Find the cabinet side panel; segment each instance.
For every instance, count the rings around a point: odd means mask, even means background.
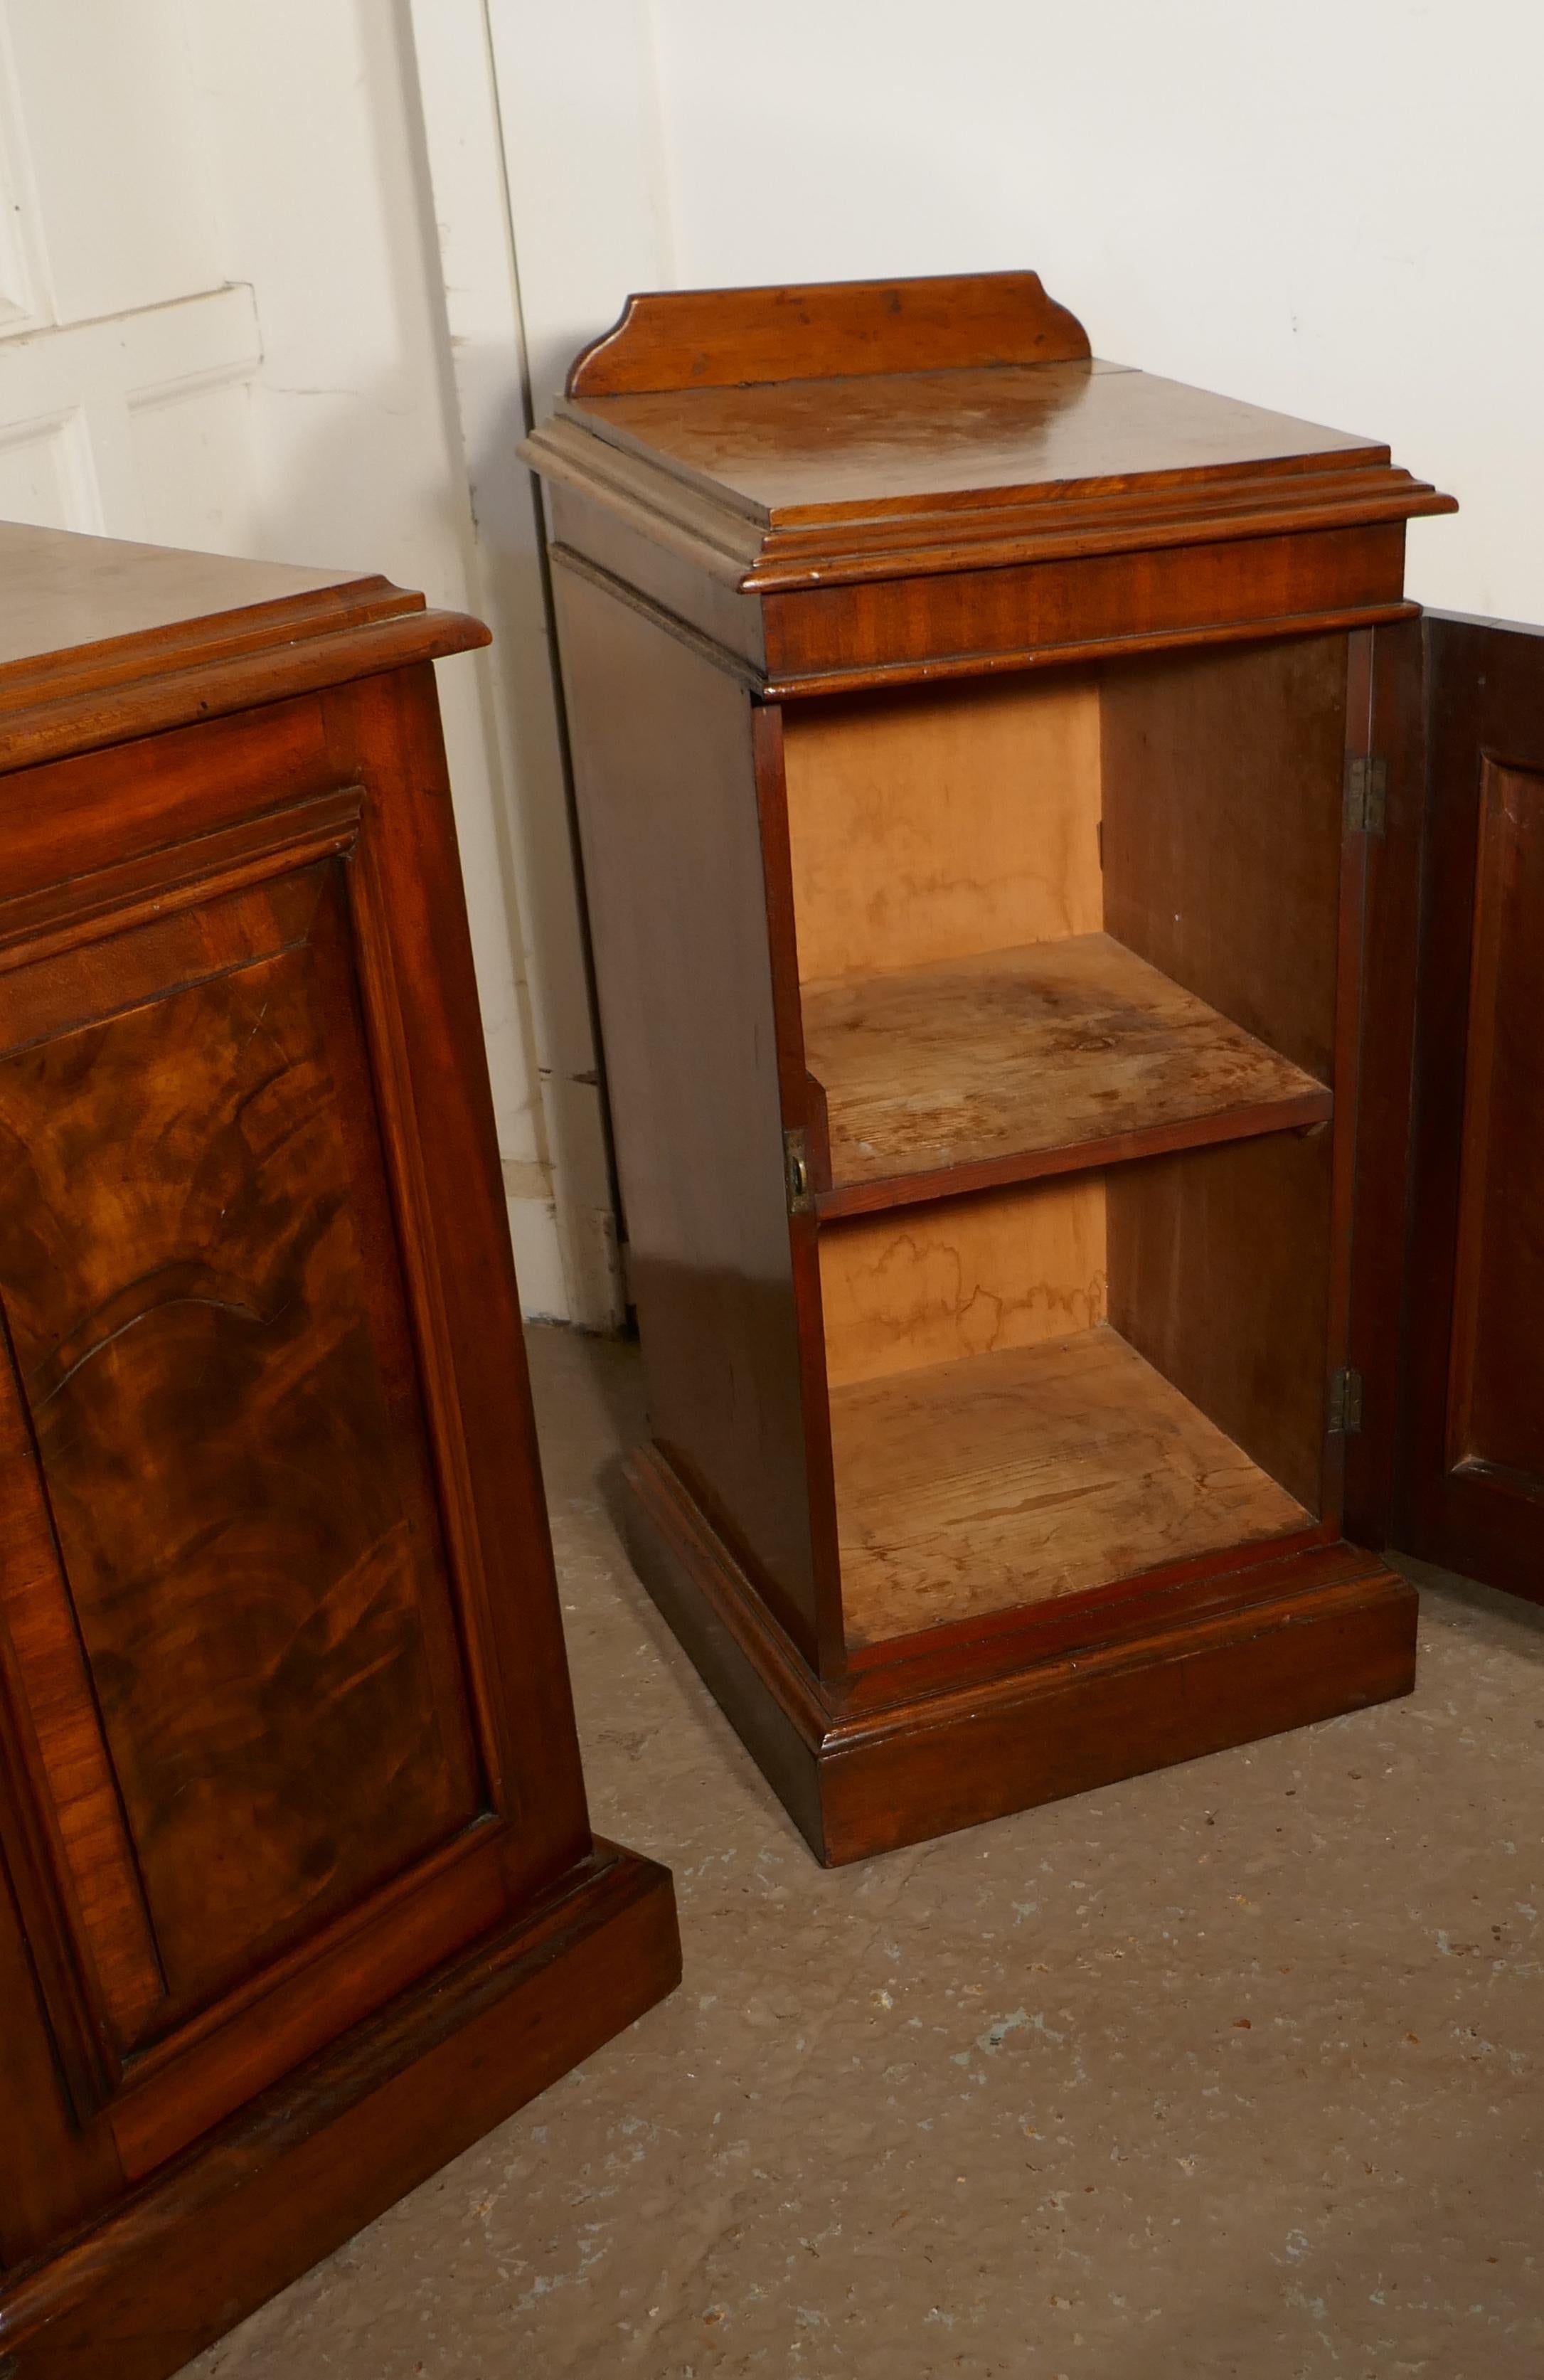
[[[1331,1080],[1335,1034],[1346,692],[1346,639],[1333,637],[1111,664],[1104,673],[1101,728],[1106,929],[1158,967],[1323,1082]]]
[[[370,822],[351,862],[350,906],[365,1030],[463,1646],[492,1804],[512,1824],[499,1854],[511,1890],[532,1891],[589,1854],[590,1841],[499,1160],[498,1145],[432,664],[427,662],[340,688],[326,698],[328,745],[340,776],[366,786]]]
[[[1276,1135],[1112,1170],[1108,1178],[1110,1318],[1123,1335],[1251,1457],[1311,1512],[1321,1510],[1328,1367],[1331,1143],[1328,1133],[1313,1137]]]
[[[814,1652],[816,1608],[796,1303],[784,1169],[773,995],[748,697],[744,688],[633,609],[561,568],[557,587],[587,891],[622,1195],[655,1439],[805,1652]]]

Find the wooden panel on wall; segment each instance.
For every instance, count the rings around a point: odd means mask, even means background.
[[[0,976],[0,1290],[65,1567],[173,2011],[202,2002],[468,1824],[481,1803],[351,977],[340,864],[333,861],[120,935],[108,935]]]
[[[1499,1467],[1544,1489],[1544,773],[1486,761],[1481,764],[1474,943],[1468,1021],[1447,1449],[1450,1468],[1469,1463]]]
[[[908,967],[1100,929],[1103,922],[1099,846],[1100,714],[1096,680],[1085,671],[786,710],[784,734],[800,977],[805,982]]]
[[[1092,1327],[1105,1313],[1105,1192],[1102,1175],[1088,1175],[1052,1184],[950,1199],[826,1226],[820,1235],[820,1260],[829,1378],[833,1387],[1010,1347],[1026,1346]]]
[[[1104,671],[1101,718],[1106,928],[1134,951],[1323,1082],[1331,1080],[1336,1004],[1336,941],[1343,839],[1347,641],[1335,636],[1113,663]]]

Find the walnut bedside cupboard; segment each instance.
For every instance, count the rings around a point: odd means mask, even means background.
[[[1419,615],[1402,589],[1406,520],[1453,508],[1377,444],[1092,359],[1085,332],[1029,273],[944,280],[643,296],[577,363],[555,415],[524,450],[546,480],[588,894],[652,1438],[629,1468],[636,1558],[655,1597],[821,1858],[841,1862],[1406,1692],[1413,1681],[1415,1593],[1372,1549],[1388,1540],[1538,1593],[1544,1501],[1544,638]],[[1425,974],[1416,1160],[1409,1135],[1417,978]],[[1426,815],[1434,899],[1424,952],[1416,931]]]
[[[0,2372],[8,2380],[158,2380],[672,1988],[680,1960],[669,1876],[590,1834],[574,1730],[432,665],[487,633],[376,578],[353,579],[7,526],[0,528]]]

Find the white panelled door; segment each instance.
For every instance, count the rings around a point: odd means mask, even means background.
[[[543,598],[541,541],[529,480],[516,459],[524,371],[492,54],[483,0],[0,0],[0,517],[196,549],[376,569],[492,620],[498,640],[492,658],[454,663],[441,688],[513,1235],[527,1311],[605,1328],[623,1313],[616,1235]]]

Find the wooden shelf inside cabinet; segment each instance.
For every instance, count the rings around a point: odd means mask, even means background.
[[[1377,779],[1378,655],[1416,616],[1403,587],[1405,522],[1453,507],[1370,438],[1272,414],[1091,356],[1084,329],[1028,273],[895,283],[650,294],[575,365],[564,399],[523,451],[543,474],[607,1077],[650,1415],[628,1475],[633,1550],[650,1590],[821,1859],[849,1860],[1404,1692],[1414,1680],[1414,1596],[1393,1572],[1343,1539],[1355,1379],[1352,1219],[1362,1084],[1403,1067],[1366,1027],[1367,929],[1382,861],[1347,785]],[[1410,803],[1389,757],[1387,815]]]
[[[830,1182],[816,1200],[822,1214],[848,1214],[1137,1157],[1328,1122],[1333,1105],[1330,1089],[1104,933],[1091,933],[857,980],[808,984],[802,992],[807,1067],[825,1098]]]
[[[1106,1323],[1082,1332],[833,1389],[830,1404],[847,1642],[856,1648],[1012,1608],[1068,1597],[1177,1561],[1312,1527],[1312,1516]]]

